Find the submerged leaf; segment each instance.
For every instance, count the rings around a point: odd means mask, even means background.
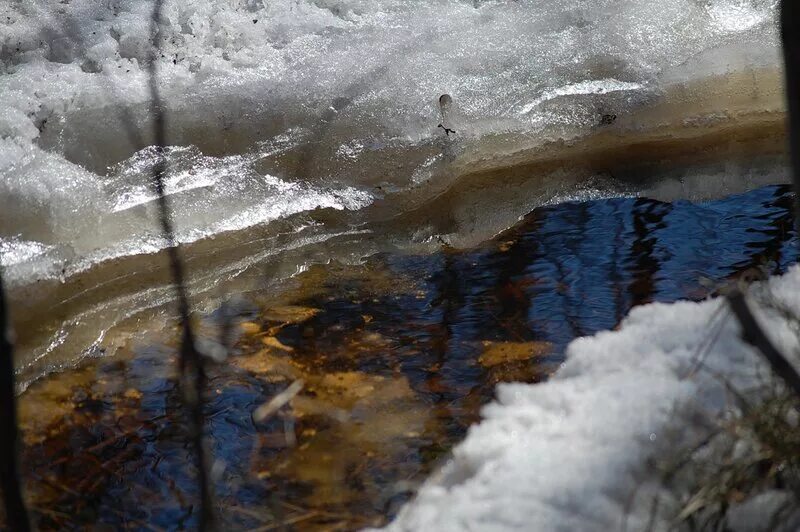
[[[549,353],[552,348],[552,343],[542,341],[522,342],[499,342],[483,341],[484,350],[478,359],[478,362],[485,367],[492,367],[501,364],[511,362],[528,360]]]

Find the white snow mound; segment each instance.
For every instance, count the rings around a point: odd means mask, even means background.
[[[568,346],[566,361],[550,381],[540,384],[501,384],[497,390],[497,400],[483,409],[483,422],[473,427],[440,472],[426,482],[414,500],[405,506],[388,530],[439,531],[582,530],[642,530],[647,528],[654,496],[665,491],[647,460],[666,448],[682,444],[674,440],[676,431],[683,443],[691,441],[699,417],[716,420],[731,407],[721,375],[740,391],[763,381],[769,371],[756,352],[739,338],[739,327],[720,298],[699,303],[652,304],[634,309],[617,330],[575,340]],[[786,308],[800,314],[800,266],[781,277],[774,277],[761,287]],[[798,338],[783,318],[750,302],[775,345],[785,353],[797,353]],[[757,530],[746,523],[767,523],[757,515],[763,505],[750,505],[732,526],[734,530]],[[705,366],[687,378],[699,353]],[[667,522],[656,523],[656,530],[669,528]]]

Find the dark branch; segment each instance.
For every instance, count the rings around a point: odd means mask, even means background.
[[[179,363],[184,406],[187,412],[190,434],[195,449],[200,501],[199,530],[205,530],[213,525],[213,514],[203,441],[203,395],[206,379],[202,358],[196,348],[194,334],[190,320],[190,309],[185,284],[185,275],[174,231],[169,203],[165,190],[164,178],[166,171],[166,120],[158,88],[159,26],[163,0],[156,0],[154,4],[151,31],[154,42],[149,67],[151,102],[151,112],[154,122],[155,144],[158,158],[153,170],[152,184],[157,194],[161,229],[166,242],[170,268],[175,287],[182,334]]]
[[[457,132],[453,129],[450,129],[446,127],[442,124],[440,124],[436,127],[441,128],[442,128],[448,137],[449,137],[450,132],[451,133],[455,134]]]
[[[759,325],[751,311],[743,293],[735,289],[727,298],[729,306],[741,325],[742,330],[741,335],[743,340],[758,350],[769,363],[774,373],[783,380],[787,387],[800,397],[800,375],[794,367],[773,344]]]
[[[5,508],[7,525],[11,530],[26,532],[30,529],[27,511],[22,495],[18,469],[18,448],[19,438],[17,418],[13,355],[13,347],[9,337],[9,323],[5,301],[2,277],[0,273],[0,429],[2,433],[0,437],[0,480]]]
[[[800,223],[800,172],[800,4],[795,0],[782,0],[781,5],[781,35],[783,46],[787,102],[789,114],[788,125],[789,145],[792,167],[793,186],[795,193],[795,223],[797,228]]]

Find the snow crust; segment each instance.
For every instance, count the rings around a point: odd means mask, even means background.
[[[506,132],[558,136],[568,128],[593,128],[602,112],[618,113],[636,106],[671,83],[778,63],[774,0],[594,0],[500,1],[468,0],[219,0],[165,1],[156,36],[151,33],[152,2],[137,0],[32,0],[0,3],[0,237],[9,249],[21,240],[56,249],[53,254],[28,256],[42,264],[24,266],[17,259],[7,258],[9,282],[79,269],[124,254],[151,252],[154,244],[146,170],[153,162],[148,72],[153,44],[158,43],[158,82],[167,116],[169,142],[177,146],[171,161],[179,171],[166,190],[175,198],[179,239],[185,242],[319,208],[358,210],[372,203],[373,184],[385,190],[414,184],[440,164],[437,99],[444,92],[454,96],[453,123],[461,136],[478,137]],[[713,69],[697,59],[713,55]]]
[[[731,48],[718,70],[775,62],[775,0],[618,0],[525,2],[444,0],[421,2],[405,0],[278,0],[267,2],[249,0],[166,1],[157,39],[161,49],[159,64],[165,96],[176,111],[193,95],[204,95],[204,103],[223,106],[228,109],[192,108],[209,125],[213,115],[256,115],[268,107],[299,115],[318,115],[332,108],[365,126],[390,129],[394,134],[429,135],[439,93],[452,93],[462,111],[472,119],[497,119],[482,126],[486,130],[520,127],[534,119],[526,116],[542,94],[572,94],[575,87],[597,87],[601,93],[656,82],[660,75],[709,50]],[[0,8],[0,37],[4,75],[0,90],[6,99],[0,118],[0,134],[31,140],[39,136],[42,120],[82,109],[137,104],[149,99],[146,70],[151,49],[150,22],[152,3],[133,0],[73,0],[56,6],[45,0],[10,2]],[[682,71],[686,78],[708,75],[688,67]]]
[[[496,401],[483,408],[483,421],[472,429],[438,474],[430,479],[387,529],[392,531],[639,530],[647,529],[655,495],[668,496],[649,462],[654,456],[696,440],[706,420],[717,420],[732,408],[725,381],[738,390],[759,389],[769,372],[758,355],[740,340],[738,327],[720,298],[699,303],[652,304],[634,309],[618,329],[575,340],[568,346],[566,361],[550,381],[540,384],[499,384]],[[731,510],[729,526],[732,530],[761,530],[785,494],[768,492]],[[800,267],[794,267],[786,276],[772,278],[762,288],[784,308],[800,314]],[[798,353],[798,337],[791,324],[773,311],[758,307],[757,316],[776,346],[786,353]],[[673,515],[656,518],[656,530],[674,529]],[[800,525],[795,514],[794,521],[785,523],[785,531]],[[699,356],[704,365],[698,372],[691,372]],[[718,326],[722,327],[715,341],[710,341]]]

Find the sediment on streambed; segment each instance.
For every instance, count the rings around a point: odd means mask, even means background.
[[[501,382],[542,383],[565,362],[564,353],[574,338],[583,335],[584,355],[566,365],[573,373],[589,367],[575,388],[591,399],[621,389],[620,372],[645,372],[630,387],[659,395],[658,378],[669,371],[672,357],[653,355],[649,361],[661,371],[654,376],[640,351],[608,349],[610,335],[590,336],[614,328],[634,307],[639,309],[618,334],[620,345],[647,351],[652,343],[629,340],[651,334],[654,323],[669,318],[673,332],[690,321],[694,337],[715,303],[643,304],[707,299],[721,283],[761,271],[782,272],[798,259],[789,186],[771,186],[708,202],[668,202],[632,197],[574,201],[538,208],[513,228],[476,247],[460,251],[448,246],[435,253],[382,253],[357,264],[332,263],[314,266],[281,284],[243,294],[196,312],[194,324],[199,347],[217,355],[227,337],[228,359],[208,362],[206,434],[219,474],[214,477],[218,515],[223,523],[237,529],[301,520],[304,529],[353,528],[386,523],[431,472],[444,465],[447,483],[472,495],[470,456],[457,450],[457,463],[448,465],[450,448],[463,438]],[[135,519],[158,524],[159,516],[189,513],[195,487],[187,433],[182,430],[176,372],[179,331],[170,316],[158,312],[135,315],[109,331],[108,352],[33,382],[22,395],[26,474],[35,506],[53,510],[36,515],[43,530],[102,521],[113,524]],[[542,438],[529,427],[543,427],[549,435],[568,428],[559,415],[569,396],[557,393],[551,401],[517,386],[502,389],[506,409],[493,404],[491,411],[520,421],[512,426],[525,440],[503,431],[495,438],[512,438],[511,450],[533,441],[552,453],[569,453],[548,465],[560,469],[568,463],[584,468],[626,445],[581,447],[582,438]],[[289,389],[294,394],[277,414],[260,421],[253,413]],[[635,411],[622,426],[629,429],[651,415],[642,402],[625,406]],[[437,476],[406,515],[429,505]],[[596,400],[577,419],[602,424],[608,417],[597,416]],[[603,479],[588,474],[568,488],[597,486]],[[591,435],[619,437],[613,428],[588,426]],[[491,432],[476,447],[495,450]],[[608,365],[604,349],[626,359]],[[663,333],[663,346],[673,346],[678,335]],[[539,456],[520,450],[520,464]],[[555,386],[571,383],[569,375],[557,378]],[[398,526],[421,517],[404,515]],[[506,502],[497,496],[491,503],[500,507]],[[553,489],[550,478],[540,484]]]

